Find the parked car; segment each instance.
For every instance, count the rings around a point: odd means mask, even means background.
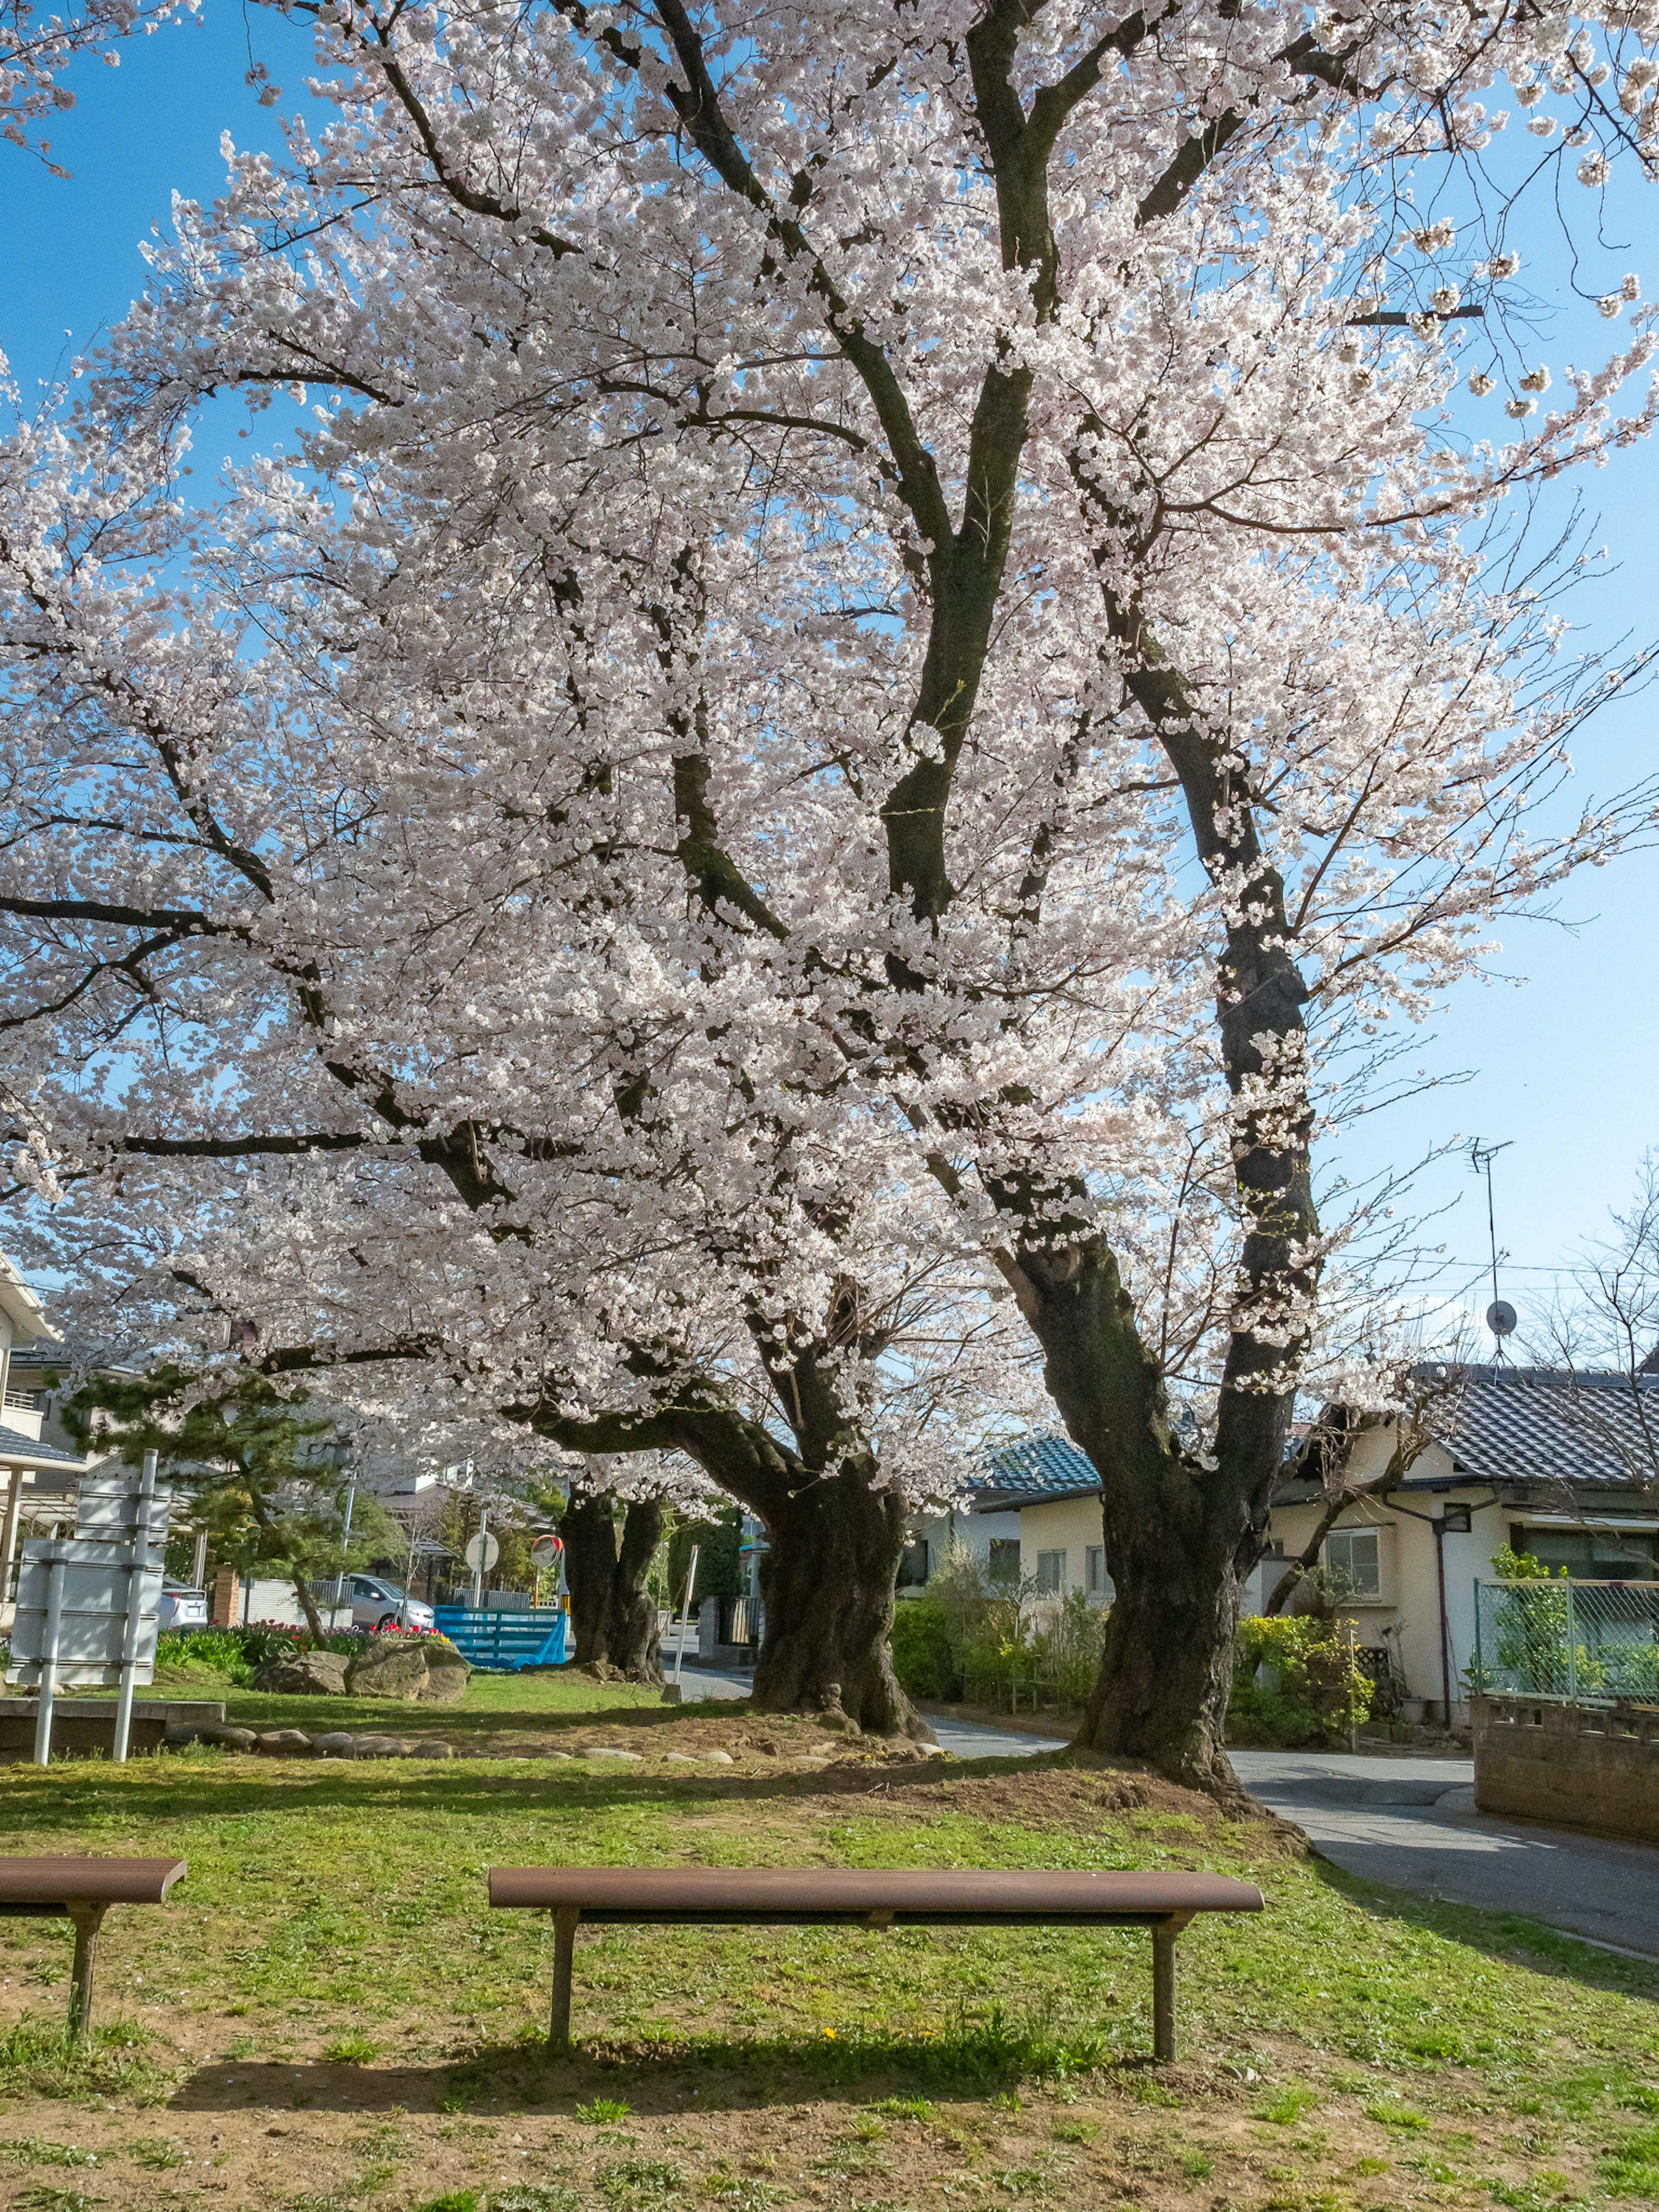
[[[380,1576],[356,1574],[348,1577],[342,1602],[349,1604],[351,1625],[355,1628],[380,1629],[401,1626],[430,1632],[436,1628],[434,1610],[429,1605],[408,1596],[402,1587]]]
[[[170,1577],[164,1576],[157,1607],[158,1628],[162,1631],[208,1626],[210,1618],[210,1606],[206,1591],[183,1584]]]

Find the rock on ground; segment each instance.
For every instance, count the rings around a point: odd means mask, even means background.
[[[345,1677],[346,1692],[352,1696],[385,1698],[405,1701],[455,1703],[463,1696],[472,1668],[455,1648],[434,1638],[381,1637],[348,1667]]]
[[[343,1656],[330,1651],[308,1651],[278,1656],[266,1662],[254,1674],[251,1686],[257,1691],[276,1694],[343,1696],[346,1688],[347,1661]]]
[[[262,1732],[257,1738],[254,1747],[260,1754],[270,1756],[292,1756],[312,1749],[312,1738],[295,1728]]]

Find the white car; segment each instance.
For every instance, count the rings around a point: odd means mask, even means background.
[[[429,1605],[408,1596],[402,1587],[381,1577],[356,1573],[347,1577],[342,1601],[349,1605],[351,1626],[355,1628],[379,1629],[401,1627],[432,1632],[435,1626],[434,1610]]]
[[[204,1626],[209,1624],[210,1610],[207,1592],[182,1584],[170,1577],[164,1577],[157,1606],[158,1627],[162,1631]]]

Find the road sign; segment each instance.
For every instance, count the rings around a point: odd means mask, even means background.
[[[488,1571],[495,1566],[499,1558],[500,1548],[496,1537],[486,1531],[481,1531],[471,1537],[465,1545],[464,1556],[467,1565],[476,1571]]]
[[[533,1564],[539,1567],[547,1568],[556,1564],[562,1553],[564,1547],[562,1538],[552,1534],[543,1534],[534,1539],[531,1547],[531,1557]]]

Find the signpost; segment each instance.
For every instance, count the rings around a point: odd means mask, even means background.
[[[485,1572],[495,1566],[500,1555],[500,1547],[496,1538],[488,1531],[486,1521],[466,1543],[464,1553],[465,1562],[473,1571],[473,1609],[481,1609],[483,1603],[483,1577]]]
[[[134,1687],[152,1681],[171,1492],[156,1482],[157,1454],[149,1452],[136,1482],[131,1469],[82,1480],[74,1536],[29,1540],[23,1547],[8,1680],[39,1687],[34,1762],[49,1763],[55,1693],[60,1685],[94,1683],[118,1687],[113,1759],[126,1759]]]

